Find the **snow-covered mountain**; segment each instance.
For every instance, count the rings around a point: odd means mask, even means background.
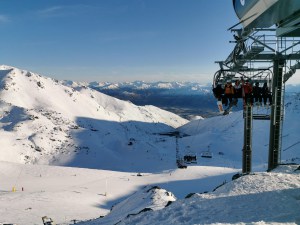
[[[0,223],[24,225],[41,224],[41,216],[49,216],[59,225],[72,224],[79,221],[86,225],[105,224],[279,224],[299,224],[300,194],[300,178],[298,165],[282,166],[269,173],[263,172],[267,169],[269,121],[253,121],[253,175],[245,176],[233,181],[232,176],[241,171],[243,132],[243,115],[241,110],[227,115],[195,120],[190,122],[175,115],[152,106],[136,106],[131,103],[113,98],[91,89],[87,85],[58,81],[30,72],[6,66],[1,66],[0,75],[0,135],[0,181]],[[299,136],[300,93],[290,93],[285,100],[285,110],[281,157],[283,163],[300,163]],[[188,165],[188,169],[177,169],[176,164],[176,151],[179,156],[192,155],[197,157],[196,163]],[[254,113],[270,113],[270,109],[254,107]],[[165,135],[176,130],[181,134],[176,143],[175,137]],[[201,157],[208,151],[212,158]]]
[[[73,88],[64,85],[60,82],[34,73],[7,66],[0,66],[0,91],[1,137],[5,137],[0,140],[1,145],[7,147],[6,151],[1,151],[0,160],[15,162],[74,166],[90,168],[96,168],[117,170],[128,169],[129,165],[138,170],[144,171],[143,163],[136,162],[137,155],[143,161],[161,161],[166,153],[164,149],[151,145],[159,138],[158,133],[171,131],[175,128],[188,122],[176,115],[152,106],[136,106],[131,103],[119,100],[86,87],[80,86]]]
[[[63,81],[66,85],[74,88],[82,86],[90,87],[90,88],[120,99],[132,102],[137,105],[145,105],[150,104],[165,109],[190,120],[197,118],[197,116],[207,117],[216,116],[216,99],[213,97],[211,84],[203,84],[195,82],[147,82],[141,81],[112,83],[110,82],[83,82]],[[287,94],[300,92],[300,84],[286,84],[285,89]],[[242,110],[242,107],[238,107],[235,111]]]
[[[92,82],[88,84],[83,84],[72,82],[65,82],[76,87],[77,85],[86,85],[93,89],[94,89],[119,99],[130,101],[137,105],[146,105],[150,104],[165,109],[190,120],[198,116],[209,117],[215,115],[215,110],[216,104],[215,99],[212,94],[211,85],[205,85],[195,82],[150,82],[137,81],[133,82],[114,83],[104,82],[100,83],[96,82]]]

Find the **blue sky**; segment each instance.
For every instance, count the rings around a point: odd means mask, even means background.
[[[0,64],[9,65],[39,73],[43,75],[59,79],[67,79],[81,81],[131,81],[135,80],[156,81],[188,81],[211,82],[214,72],[219,68],[213,61],[225,59],[232,49],[233,45],[228,42],[232,39],[232,34],[226,29],[238,22],[230,0],[88,0],[0,0]]]

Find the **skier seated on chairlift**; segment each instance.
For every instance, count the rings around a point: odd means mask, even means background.
[[[261,88],[262,98],[266,107],[267,103],[267,100],[269,100],[269,105],[272,105],[272,96],[270,91],[269,90],[268,85],[267,87],[267,83],[266,81],[263,85],[262,90]]]
[[[254,87],[253,88],[253,98],[255,103],[260,106],[262,105],[262,89],[263,88],[259,87],[259,82],[256,82]]]
[[[232,100],[234,93],[234,89],[231,82],[229,81],[227,81],[226,85],[225,83],[224,94],[227,100],[225,103],[225,107],[226,106],[228,105],[228,101],[229,99],[229,104],[233,103],[232,102]]]
[[[250,104],[252,105],[253,103],[252,92],[253,88],[252,90],[252,86],[249,81],[250,80],[246,80],[245,83],[242,79],[242,87],[244,102],[244,107],[246,104]]]
[[[216,99],[217,97],[218,101],[222,101],[223,104],[225,101],[224,90],[221,85],[222,84],[218,84],[214,89],[213,87],[213,93]]]
[[[236,80],[234,86],[233,85],[234,91],[234,98],[236,103],[238,102],[238,98],[242,98],[242,86],[240,81],[238,80]]]

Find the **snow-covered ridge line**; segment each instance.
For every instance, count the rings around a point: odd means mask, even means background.
[[[64,85],[65,84],[72,87],[85,86],[91,87],[91,88],[99,90],[119,90],[117,89],[124,90],[153,90],[169,90],[169,91],[173,90],[177,92],[184,93],[191,93],[206,94],[211,93],[211,85],[207,84],[202,84],[195,82],[161,82],[163,81],[153,82],[138,81],[128,82],[120,82],[116,83],[108,82],[89,82],[91,83],[84,82],[64,81]]]
[[[176,115],[153,106],[140,106],[108,96],[84,86],[74,88],[64,85],[62,81],[51,79],[38,74],[8,66],[0,66],[0,94],[1,134],[7,140],[1,140],[0,144],[7,146],[9,150],[0,153],[0,160],[25,163],[36,163],[62,165],[79,166],[93,168],[109,168],[110,164],[103,158],[98,160],[95,155],[113,158],[118,161],[123,157],[115,153],[116,149],[127,149],[131,147],[127,143],[134,143],[136,147],[149,151],[148,142],[142,135],[155,137],[151,134],[171,130],[184,124],[188,121]],[[89,163],[86,159],[84,164],[79,159],[84,152],[88,154],[94,154]],[[120,163],[116,163],[117,168]]]

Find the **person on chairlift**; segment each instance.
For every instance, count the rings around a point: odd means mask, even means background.
[[[232,99],[234,94],[234,89],[231,82],[230,81],[226,81],[228,82],[225,84],[224,92],[225,96],[229,101],[230,105],[232,103]]]
[[[251,106],[253,102],[252,95],[252,90],[253,90],[252,86],[249,81],[250,80],[246,80],[243,85],[242,87],[244,102],[244,107],[247,104],[251,104]]]
[[[267,104],[267,100],[269,100],[269,104],[272,105],[272,97],[271,92],[270,92],[266,81],[263,85],[261,92],[262,94],[262,98],[264,102],[265,107]]]
[[[254,101],[256,104],[261,106],[262,104],[262,89],[263,88],[259,87],[259,82],[256,82],[254,87],[253,88],[253,95]]]
[[[234,98],[236,103],[238,102],[238,98],[241,98],[242,96],[242,86],[240,81],[238,80],[236,80],[234,86],[233,85],[234,91]]]
[[[218,84],[214,89],[213,87],[213,93],[216,99],[217,97],[218,101],[222,101],[223,93],[224,95],[224,90],[221,85],[222,84]]]

